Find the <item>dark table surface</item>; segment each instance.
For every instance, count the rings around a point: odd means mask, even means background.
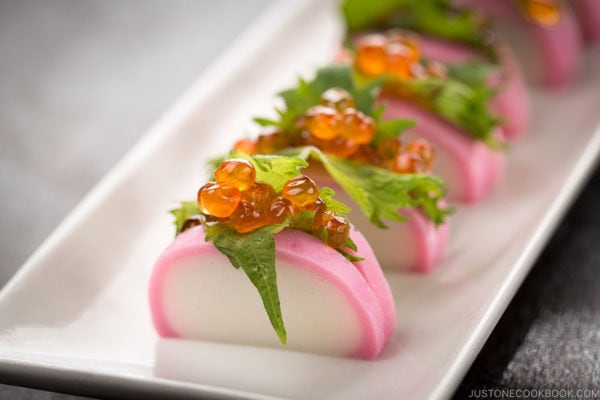
[[[33,251],[84,195],[135,143],[160,114],[192,81],[272,0],[235,1],[149,0],[142,3],[137,1],[69,0],[0,0],[0,184],[3,200],[0,214],[0,286],[7,282]],[[597,170],[543,252],[458,389],[457,399],[481,394],[482,389],[600,389],[600,171]],[[0,384],[0,399],[78,399],[70,395]]]

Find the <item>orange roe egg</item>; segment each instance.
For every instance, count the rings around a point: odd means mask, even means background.
[[[287,216],[293,212],[293,208],[291,202],[282,196],[277,196],[271,203],[269,209],[269,216],[272,222],[276,224],[279,224],[283,222]]]
[[[256,143],[256,152],[260,154],[270,154],[274,153],[283,148],[287,147],[287,142],[284,136],[279,132],[275,132],[273,133],[260,135]]]
[[[380,34],[371,34],[361,37],[357,44],[355,60],[355,66],[357,70],[368,76],[377,76],[383,74],[386,70],[387,61],[386,46],[386,37]]]
[[[337,137],[333,139],[328,141],[324,141],[311,137],[309,143],[319,148],[325,152],[334,155],[341,157],[346,158],[351,156],[358,151],[359,145],[353,141],[342,137]]]
[[[302,208],[317,201],[319,195],[318,188],[314,181],[310,178],[303,175],[299,175],[288,180],[284,185],[282,192],[283,197],[291,202],[294,206]]]
[[[246,190],[254,184],[256,177],[256,173],[255,169],[251,163],[242,159],[229,159],[231,160],[224,161],[215,171],[214,175],[218,184],[222,187],[235,187],[241,191]]]
[[[319,198],[315,203],[314,209],[315,213],[313,223],[313,229],[318,229],[325,226],[330,218],[331,214],[327,212],[327,207],[323,200]]]
[[[374,120],[361,112],[353,108],[349,108],[343,111],[343,122],[341,125],[340,135],[344,138],[352,141],[357,144],[363,144],[370,143],[375,135],[376,127]]]
[[[256,143],[248,139],[239,139],[234,145],[234,149],[247,154],[256,154],[257,152],[257,148]]]
[[[340,216],[333,215],[329,219],[326,224],[327,234],[328,232],[327,243],[328,245],[334,248],[338,247],[344,244],[349,235],[350,231],[350,225],[348,221],[344,218]]]
[[[305,122],[306,127],[312,136],[322,140],[329,140],[335,138],[339,133],[341,118],[334,108],[323,106],[315,106],[308,111]]]
[[[409,74],[411,78],[422,79],[427,77],[428,73],[425,67],[421,64],[417,62],[411,64]]]
[[[317,198],[315,202],[311,203],[308,204],[302,207],[301,210],[306,210],[315,211],[319,209],[324,207],[326,208],[325,204],[321,198]]]
[[[558,3],[554,0],[520,0],[521,7],[527,17],[533,21],[543,26],[548,27],[554,26],[559,22],[561,15],[561,11]]]
[[[340,112],[346,109],[351,107],[355,107],[355,102],[351,95],[345,90],[341,88],[330,88],[324,92],[321,96],[321,105],[334,109]]]
[[[423,172],[425,168],[424,167],[423,162],[420,157],[415,154],[411,152],[402,152],[397,155],[395,159],[391,161],[389,167],[392,172],[401,173],[414,173]]]
[[[259,182],[255,182],[251,187],[241,193],[241,200],[244,202],[251,203],[257,208],[262,210],[266,210],[270,207],[271,203],[277,196],[276,192],[271,185],[265,183]]]
[[[229,222],[236,231],[240,233],[247,233],[253,231],[269,224],[266,211],[257,208],[253,203],[245,202],[240,202],[238,206],[229,218]]]
[[[436,61],[432,61],[430,62],[429,62],[426,68],[426,74],[432,77],[443,79],[445,79],[446,78],[448,74],[448,70],[446,65],[440,62]]]
[[[359,162],[366,163],[374,165],[380,165],[383,160],[382,158],[373,147],[367,144],[364,144],[359,146],[358,150],[351,156],[352,160],[358,161]]]
[[[239,189],[232,187],[221,187],[218,183],[210,182],[205,185],[199,190],[197,199],[199,208],[202,213],[211,215],[222,218],[230,216],[236,208],[240,202],[241,196]]]
[[[400,77],[409,77],[413,75],[413,66],[420,58],[420,51],[416,42],[404,37],[392,40],[390,40],[385,48],[387,57],[387,62],[386,71]]]
[[[435,158],[435,150],[430,143],[423,139],[418,139],[406,145],[406,150],[413,153],[417,154],[420,158],[424,164],[424,168],[428,171],[432,168]]]

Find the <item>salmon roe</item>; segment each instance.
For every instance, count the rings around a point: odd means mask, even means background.
[[[369,34],[362,37],[357,41],[354,63],[356,69],[365,75],[373,77],[385,74],[389,74],[395,76],[403,78],[415,77],[421,69],[416,67],[421,60],[421,52],[419,44],[414,36],[405,32],[396,30],[392,30],[384,34]]]
[[[355,108],[355,103],[350,93],[343,89],[335,87],[327,90],[321,95],[320,104],[309,109],[303,121],[303,126],[307,135],[307,142],[326,152],[342,157],[349,157],[358,151],[361,144],[371,143],[376,133],[375,120]]]
[[[342,122],[342,117],[336,110],[336,109],[325,106],[315,106],[308,111],[305,120],[305,126],[312,136],[320,140],[331,140],[338,136]]]
[[[256,176],[256,172],[253,166],[248,161],[241,159],[233,159],[222,163],[216,170],[214,174],[217,183],[224,187],[234,187],[240,190],[246,190],[255,183]]]
[[[202,213],[209,214],[220,218],[229,217],[240,203],[241,197],[240,190],[234,187],[223,187],[217,183],[213,182],[209,182],[200,189],[198,193],[198,204],[199,208]]]
[[[388,56],[386,52],[387,38],[381,34],[373,34],[369,35],[366,35],[360,38],[356,46],[355,67],[364,74],[368,76],[379,76],[387,71],[387,60]]]
[[[362,145],[358,152],[350,158],[356,161],[364,162],[381,167],[386,168],[393,172],[406,174],[411,173],[430,173],[435,159],[435,152],[430,143],[423,139],[418,139],[407,144],[403,145],[399,139],[395,138],[385,138],[375,148],[368,145]]]
[[[346,108],[342,114],[343,120],[340,131],[340,136],[357,144],[365,144],[371,142],[374,136],[376,129],[375,123],[373,119],[365,115],[361,112],[353,108]]]
[[[235,149],[244,153],[249,154],[256,154],[257,152],[257,146],[255,142],[251,140],[247,139],[239,139],[234,145],[234,149]]]
[[[560,6],[556,0],[520,0],[519,5],[521,10],[526,17],[536,23],[542,26],[547,27],[555,26],[559,22],[561,15]]]
[[[335,248],[341,246],[345,242],[349,235],[350,231],[350,226],[345,218],[339,216],[331,215],[326,224],[327,236],[327,244],[330,246]]]
[[[298,121],[299,134],[292,139],[287,139],[283,133],[277,132],[260,135],[253,149],[260,153],[271,154],[286,147],[312,145],[329,154],[359,162],[366,163],[384,168],[396,173],[427,173],[431,171],[435,158],[434,148],[426,141],[419,139],[404,146],[398,138],[386,138],[375,143],[377,128],[376,121],[356,108],[355,101],[349,92],[339,87],[327,89],[320,97],[319,104],[312,107]],[[413,37],[392,30],[387,36],[377,35],[369,41],[370,45],[378,44],[384,37],[397,47],[394,51],[413,62],[411,69],[413,75],[426,74],[443,78],[447,73],[445,65],[439,63],[431,62],[424,67],[416,62],[420,56],[420,51]],[[305,192],[296,200],[291,193],[296,189],[291,187],[284,189],[283,196],[295,206],[303,207],[303,196],[308,196]],[[315,188],[306,203],[314,201],[319,193]],[[238,142],[237,148],[253,147],[246,142]],[[396,94],[402,85],[394,89]],[[239,190],[246,188],[238,185]],[[422,72],[414,72],[421,68]]]
[[[301,208],[314,204],[317,200],[319,196],[317,185],[311,178],[303,175],[300,175],[288,180],[285,184],[282,190],[282,196],[289,201],[295,206]]]
[[[355,104],[354,100],[350,94],[343,89],[334,87],[327,90],[321,95],[320,104],[327,107],[332,108],[340,112],[341,112],[349,108],[354,108]]]
[[[211,182],[203,186],[198,193],[198,205],[202,214],[201,218],[191,218],[184,224],[186,229],[201,223],[221,223],[228,224],[240,233],[247,233],[268,225],[283,223],[288,217],[292,217],[302,211],[314,211],[314,217],[312,221],[312,233],[325,232],[326,242],[330,247],[338,247],[344,244],[350,233],[350,224],[346,218],[327,209],[326,203],[319,196],[319,188],[311,178],[301,175],[291,178],[284,183],[281,193],[277,193],[271,185],[256,180],[256,172],[252,164],[244,160],[233,159],[222,162],[215,172],[216,182]],[[294,227],[293,217],[290,225]],[[302,229],[307,229],[303,224]]]

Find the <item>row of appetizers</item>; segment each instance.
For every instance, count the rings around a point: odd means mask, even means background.
[[[523,136],[527,130],[528,110],[526,87],[517,58],[499,34],[493,34],[493,20],[511,21],[509,31],[520,31],[519,40],[529,41],[530,54],[538,53],[538,76],[549,85],[563,84],[571,78],[583,45],[574,15],[580,16],[586,37],[591,42],[599,38],[600,1],[571,0],[570,6],[553,0],[464,0],[459,7],[446,0],[400,0],[378,1],[344,0],[342,6],[348,32],[346,44],[332,64],[318,70],[313,78],[279,94],[282,105],[275,119],[255,118],[264,131],[254,139],[240,138],[229,155],[214,163],[214,180],[201,187],[195,201],[184,202],[174,212],[178,235],[155,263],[150,286],[150,302],[154,325],[161,336],[272,346],[288,343],[287,348],[331,355],[376,359],[395,328],[396,316],[392,294],[380,267],[426,272],[434,268],[444,251],[447,235],[448,201],[475,203],[486,197],[502,173],[503,154],[508,144]]]

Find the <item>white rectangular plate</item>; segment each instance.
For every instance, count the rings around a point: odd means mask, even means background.
[[[533,92],[534,115],[530,135],[509,152],[506,178],[486,201],[474,207],[461,207],[453,218],[450,246],[440,268],[428,276],[395,273],[387,274],[394,293],[399,321],[392,339],[379,360],[372,362],[318,356],[288,351],[198,342],[159,340],[152,327],[147,304],[146,287],[153,261],[171,239],[173,231],[167,210],[179,199],[191,198],[203,179],[206,158],[226,151],[247,129],[251,116],[267,113],[272,107],[273,93],[292,84],[298,74],[308,74],[331,59],[343,35],[334,0],[287,1],[274,6],[177,102],[133,151],[90,193],[0,293],[0,373],[19,379],[37,377],[39,384],[80,391],[74,384],[82,381],[92,393],[154,394],[265,398],[440,398],[450,396],[479,350],[543,246],[594,165],[600,146],[600,74],[600,53],[590,54],[573,88],[559,93]]]

